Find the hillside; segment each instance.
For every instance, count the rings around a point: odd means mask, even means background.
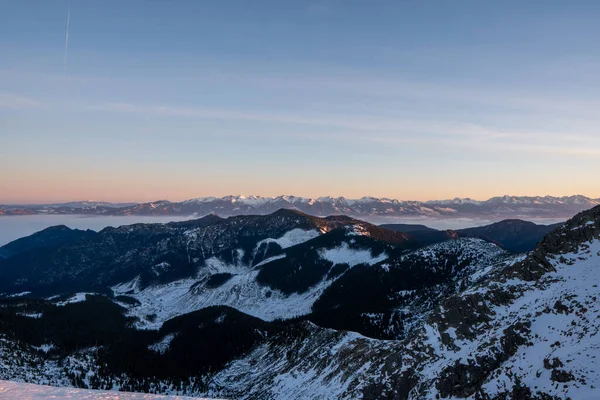
[[[85,231],[76,229],[71,229],[63,225],[50,227],[24,238],[18,239],[0,247],[0,258],[8,258],[18,254],[34,250],[54,248],[60,247],[76,241],[83,240],[87,238],[91,238],[97,233],[90,230]]]
[[[416,240],[423,244],[429,244],[441,242],[460,237],[466,237],[479,238],[496,244],[507,251],[514,253],[520,253],[530,251],[534,249],[539,241],[546,235],[562,224],[542,225],[536,224],[532,222],[515,219],[511,219],[501,221],[488,225],[477,227],[462,229],[441,231],[421,225],[393,224],[387,224],[379,225],[383,228],[399,232],[407,233]]]
[[[383,230],[372,225],[345,217],[330,219],[312,217],[292,210],[281,210],[266,216],[241,216],[224,219],[211,215],[196,220],[164,224],[139,224],[105,229],[93,235],[82,237],[59,247],[34,249],[3,260],[0,272],[0,293],[17,293],[26,291],[47,296],[68,292],[98,291],[105,292],[112,286],[138,278],[141,286],[166,283],[194,276],[199,268],[209,268],[217,260],[231,264],[239,263],[252,266],[271,255],[278,254],[283,247],[295,244],[347,225],[360,225],[371,235],[389,235],[381,240],[392,240],[395,244],[410,247],[411,240],[407,235]]]
[[[409,236],[396,236],[348,218],[318,219],[298,215],[299,221],[325,230],[312,238],[289,230],[258,241],[251,235],[252,247],[263,255],[227,260],[197,270],[202,274],[209,267],[213,273],[142,286],[136,279],[114,286],[107,295],[66,297],[41,300],[13,297],[2,300],[0,332],[0,378],[85,387],[226,398],[263,399],[342,398],[389,399],[595,399],[600,385],[596,355],[600,349],[600,288],[600,206],[579,214],[545,236],[530,254],[512,255],[488,240],[461,238],[412,250]],[[190,222],[197,242],[212,225],[196,228]],[[287,229],[288,212],[274,217]],[[254,220],[253,232],[263,225]],[[219,226],[229,220],[212,222]],[[15,364],[16,354],[22,362]]]

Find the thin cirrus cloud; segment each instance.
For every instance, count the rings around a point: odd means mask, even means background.
[[[440,104],[453,106],[459,103],[476,115],[478,110],[495,114],[504,112],[509,120],[514,114],[545,115],[552,119],[564,118],[568,120],[575,118],[584,118],[588,125],[592,122],[597,126],[600,122],[597,116],[600,102],[592,98],[560,92],[541,95],[533,90],[529,91],[510,87],[502,89],[481,88],[465,85],[459,87],[450,85],[408,81],[392,77],[376,78],[353,70],[330,70],[325,74],[317,73],[308,75],[295,73],[271,74],[208,69],[183,78],[165,78],[174,85],[185,83],[187,89],[195,88],[202,89],[207,82],[224,87],[234,85],[251,89],[258,88],[272,91],[281,90],[292,90],[298,93],[319,93],[311,102],[322,98],[325,106],[333,104],[348,106],[347,95],[356,95],[363,99],[373,99],[382,107],[393,108],[399,102],[421,102],[418,104],[439,105],[433,112],[444,110]],[[109,102],[96,107],[114,111],[152,113],[150,114],[195,117],[220,118],[219,114],[224,117],[257,121],[274,120],[273,115],[240,115],[241,112],[193,107],[140,105],[131,103]],[[53,77],[62,85],[67,81],[71,84],[98,82],[126,87],[134,83],[145,88],[153,88],[157,94],[162,86],[155,87],[157,79],[90,76],[57,76]],[[24,101],[13,94],[13,107],[37,104],[35,100]],[[277,115],[279,122],[297,123],[297,117]],[[361,123],[353,122],[353,129],[369,129],[376,124],[361,117],[362,121],[367,123],[368,128],[360,127]],[[506,133],[497,132],[492,135],[506,136]],[[0,71],[0,76],[6,75],[6,71]],[[12,103],[10,97],[4,104]],[[33,79],[28,75],[21,78]],[[595,132],[587,137],[596,136]],[[384,129],[379,121],[379,128]],[[464,133],[455,132],[458,136]],[[12,78],[7,74],[6,79]],[[46,80],[53,78],[46,76]],[[320,124],[324,121],[315,121]]]
[[[369,137],[370,141],[395,145],[403,145],[408,143],[424,145],[435,145],[458,150],[470,150],[479,152],[496,154],[500,152],[517,154],[521,153],[570,157],[583,157],[597,159],[600,155],[600,147],[586,146],[575,146],[568,144],[520,143],[506,141],[493,143],[480,140],[469,140],[459,141],[451,139],[440,139],[434,140],[410,139],[387,137],[376,137]]]
[[[309,115],[277,113],[245,112],[244,111],[190,107],[140,105],[128,103],[106,103],[101,105],[89,107],[93,110],[110,111],[125,113],[142,114],[167,117],[179,117],[209,119],[223,119],[292,124],[321,126],[359,131],[398,133],[427,134],[444,136],[473,137],[492,139],[522,136],[521,132],[514,133],[486,128],[475,124],[448,122],[434,122],[402,119],[385,116],[355,115],[331,115],[326,117]]]
[[[337,112],[326,111],[327,115],[302,111],[292,112],[266,111],[262,109],[250,111],[233,108],[210,108],[191,106],[156,105],[133,102],[112,102],[98,103],[87,108],[102,112],[112,112],[159,117],[232,120],[310,127],[301,134],[290,132],[282,133],[289,137],[323,140],[344,140],[350,135],[360,141],[393,145],[407,145],[461,148],[491,152],[546,154],[570,157],[597,157],[600,153],[600,139],[593,128],[597,125],[595,111],[600,105],[596,100],[582,98],[574,99],[566,93],[556,93],[546,96],[524,93],[508,88],[504,91],[497,88],[493,90],[409,81],[393,78],[377,78],[363,74],[359,71],[341,70],[335,73],[327,72],[305,75],[294,73],[280,74],[218,72],[206,75],[213,81],[260,87],[274,90],[283,88],[304,91],[324,91],[326,103],[339,105]],[[399,99],[422,99],[433,102],[462,103],[471,107],[484,105],[496,115],[503,115],[497,107],[514,108],[527,115],[538,113],[549,114],[551,122],[563,118],[562,130],[557,124],[552,132],[542,126],[507,128],[500,128],[486,121],[470,122],[468,116],[457,115],[453,120],[443,120],[448,115],[410,115],[406,117],[394,115],[393,102]],[[368,109],[385,115],[373,115],[351,112],[352,105],[345,103],[345,95],[352,93],[391,103],[387,111]],[[42,107],[43,103],[33,98],[13,93],[0,92],[0,108],[10,109]],[[62,83],[66,79],[77,87],[82,82],[101,80],[106,84],[123,84],[118,77],[107,78],[79,76],[57,77]],[[202,85],[204,80],[190,77],[187,83]],[[60,99],[54,99],[52,107],[59,107]],[[152,85],[142,78],[137,84]],[[573,117],[582,116],[577,127]],[[317,127],[325,133],[312,133]],[[513,115],[505,114],[509,121]]]
[[[442,122],[407,120],[384,116],[368,116],[342,115],[323,117],[318,116],[252,112],[192,107],[156,106],[125,103],[106,103],[101,105],[90,107],[94,110],[149,115],[157,117],[174,117],[235,120],[317,126],[328,128],[340,128],[347,131],[310,134],[309,130],[298,136],[309,139],[322,139],[326,136],[332,139],[343,139],[348,137],[348,132],[369,132],[369,135],[357,135],[358,139],[370,142],[403,145],[410,144],[427,146],[462,147],[485,151],[496,151],[549,154],[568,156],[586,156],[595,157],[600,155],[600,147],[589,146],[600,142],[600,138],[591,135],[560,132],[509,130],[490,128],[472,123]]]
[[[291,90],[299,94],[311,93],[310,102],[321,105],[327,116],[265,111],[250,112],[231,109],[220,109],[189,106],[154,105],[120,102],[107,102],[94,107],[101,110],[175,117],[224,119],[323,126],[359,131],[422,135],[466,137],[498,141],[513,138],[516,143],[535,144],[544,143],[560,150],[565,145],[598,143],[597,128],[600,124],[597,114],[600,104],[597,100],[563,91],[544,93],[513,87],[481,89],[474,86],[460,86],[408,81],[392,77],[376,78],[357,71],[344,70],[305,74],[294,73],[270,74],[221,70],[217,72],[203,71],[185,79],[187,87],[200,89],[209,81],[217,85],[230,85],[267,90]],[[408,118],[391,115],[363,115],[354,111],[365,107],[368,113],[374,101],[378,113],[394,114],[397,108],[405,108]],[[532,121],[529,127],[520,126],[515,117]],[[349,103],[349,95],[358,95],[357,101],[365,104]],[[505,121],[513,121],[514,127],[500,128],[494,125],[505,125]],[[136,83],[152,88],[152,82],[143,80]],[[467,120],[463,122],[443,120],[449,118]],[[485,121],[486,116],[492,116],[495,121]],[[528,149],[541,147],[527,145]],[[590,151],[574,151],[585,154]],[[172,83],[178,83],[178,77]],[[419,109],[423,105],[429,108]]]
[[[0,78],[11,80],[18,79],[52,81],[76,83],[126,84],[132,82],[137,82],[145,87],[161,89],[166,82],[174,84],[184,84],[186,88],[196,86],[201,87],[209,81],[214,84],[264,88],[271,90],[281,89],[323,93],[329,96],[341,96],[352,94],[389,101],[401,99],[419,99],[452,104],[457,102],[477,106],[502,107],[546,113],[566,113],[583,114],[596,117],[600,102],[594,97],[586,97],[579,91],[572,93],[561,91],[554,91],[550,86],[543,89],[550,92],[541,94],[538,88],[514,87],[510,86],[495,87],[476,85],[458,85],[426,82],[394,76],[375,77],[361,70],[325,67],[318,69],[318,65],[306,66],[308,73],[295,71],[263,73],[257,66],[251,71],[230,67],[229,63],[195,67],[199,60],[192,64],[195,69],[178,71],[178,76],[161,76],[159,80],[152,76],[111,76],[69,75],[0,70]]]
[[[37,108],[42,107],[43,103],[35,99],[24,96],[17,94],[2,92],[0,92],[0,108],[12,109],[33,108]]]
[[[542,113],[566,113],[596,117],[600,103],[595,96],[586,97],[580,91],[572,92],[557,90],[547,87],[541,93],[539,88],[515,87],[511,86],[495,87],[476,85],[458,85],[407,80],[396,76],[376,77],[358,70],[334,68],[321,68],[326,71],[311,72],[317,67],[307,67],[311,73],[287,72],[265,74],[259,71],[241,71],[224,67],[199,71],[195,70],[191,76],[182,71],[182,77],[168,78],[174,82],[185,81],[186,85],[201,84],[208,82],[218,82],[223,84],[274,89],[294,90],[340,96],[352,94],[389,101],[402,99],[427,100],[452,104],[461,103],[479,107],[483,105],[495,108],[500,107]],[[152,86],[154,80],[150,79],[143,84]]]
[[[323,93],[328,96],[337,96],[339,101],[345,96],[352,94],[381,100],[386,102],[405,99],[426,100],[451,104],[460,103],[479,107],[483,105],[494,108],[501,107],[543,113],[564,113],[585,115],[596,117],[600,102],[595,98],[585,98],[581,93],[555,92],[540,94],[533,89],[527,90],[513,87],[495,88],[464,85],[458,86],[439,83],[435,84],[393,77],[375,78],[360,71],[343,69],[329,69],[326,74],[318,73],[305,74],[293,73],[265,73],[220,69],[222,70],[205,70],[180,78],[168,78],[174,82],[185,81],[186,85],[201,85],[208,82],[278,90],[282,89],[316,93]],[[153,79],[146,81],[142,78],[145,86],[153,87]]]

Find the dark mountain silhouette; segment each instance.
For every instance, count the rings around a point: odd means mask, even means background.
[[[498,245],[504,249],[513,253],[525,252],[533,250],[539,241],[547,234],[562,225],[561,223],[549,225],[539,225],[532,222],[515,219],[508,219],[485,226],[462,229],[442,231],[420,225],[394,224],[385,224],[380,226],[387,229],[406,233],[422,244],[429,244],[436,243],[460,237],[473,237],[480,238]]]

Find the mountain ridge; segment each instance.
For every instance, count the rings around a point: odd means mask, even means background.
[[[475,227],[451,230],[438,230],[422,225],[398,224],[382,224],[380,227],[400,232],[407,233],[420,242],[426,244],[430,244],[458,238],[459,237],[473,237],[482,239],[496,244],[502,248],[512,253],[517,253],[530,251],[534,250],[538,242],[547,234],[551,232],[556,228],[562,225],[561,223],[546,225],[536,224],[532,222],[518,219],[506,219],[491,224]]]
[[[480,201],[467,198],[458,198],[447,200],[412,201],[364,196],[359,199],[326,196],[313,198],[283,195],[273,197],[230,195],[222,197],[204,197],[175,202],[164,200],[142,203],[73,202],[56,204],[28,205],[0,205],[0,215],[67,215],[71,214],[121,216],[176,216],[205,215],[214,213],[224,217],[237,215],[268,214],[282,208],[298,210],[307,214],[320,216],[338,214],[345,214],[355,217],[391,218],[396,217],[416,218],[420,217],[437,218],[473,218],[477,217],[498,218],[569,218],[577,213],[600,204],[600,200],[578,195],[557,197],[549,196],[500,196]]]
[[[198,268],[212,268],[214,263],[240,263],[252,267],[270,257],[280,254],[284,248],[333,231],[348,228],[348,235],[367,236],[382,243],[403,247],[412,247],[414,240],[405,234],[382,229],[372,224],[345,216],[321,218],[308,215],[296,210],[280,209],[268,215],[247,215],[233,216],[226,219],[213,215],[208,215],[200,219],[162,224],[136,224],[105,228],[98,232],[81,232],[65,228],[51,228],[11,243],[0,249],[8,253],[18,245],[32,250],[19,252],[2,260],[0,290],[22,286],[24,291],[34,292],[48,290],[50,295],[60,288],[70,288],[75,291],[103,291],[110,286],[134,279],[138,275],[143,285],[154,283],[164,283],[194,275]],[[66,230],[67,238],[59,238],[53,246],[40,246],[36,238],[58,230]]]

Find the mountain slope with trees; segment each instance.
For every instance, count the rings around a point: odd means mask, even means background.
[[[581,213],[549,233],[527,254],[512,255],[489,241],[466,237],[412,250],[409,236],[404,240],[347,218],[317,219],[311,224],[332,229],[313,237],[279,234],[258,240],[252,235],[253,249],[261,249],[267,258],[247,257],[246,270],[258,275],[273,261],[277,274],[263,283],[266,291],[285,293],[287,284],[306,266],[321,274],[328,267],[315,262],[317,256],[332,263],[322,281],[330,282],[320,292],[311,292],[316,285],[294,286],[287,296],[316,295],[309,313],[291,318],[265,320],[231,307],[213,304],[139,328],[139,317],[131,312],[148,300],[138,294],[160,284],[132,288],[130,292],[45,299],[18,297],[3,298],[0,311],[0,378],[82,387],[227,398],[294,399],[310,398],[471,399],[520,399],[545,400],[594,398],[600,385],[600,376],[596,358],[600,344],[600,207]],[[235,275],[198,290],[199,298],[234,281]],[[287,230],[287,213],[274,216]],[[208,231],[191,223],[186,230]],[[257,306],[268,309],[282,299]],[[297,261],[280,264],[287,258]]]

